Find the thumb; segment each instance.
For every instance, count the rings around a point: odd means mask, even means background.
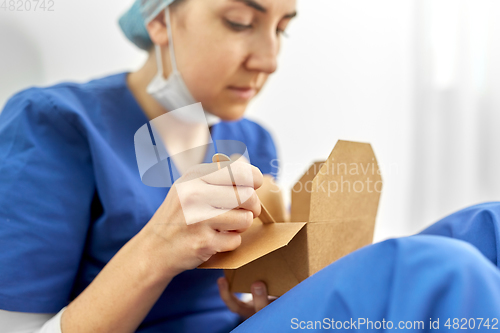
[[[257,312],[269,304],[267,289],[265,283],[261,281],[257,281],[252,284],[251,289],[252,294],[254,303],[255,311]]]

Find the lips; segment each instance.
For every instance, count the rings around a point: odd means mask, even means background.
[[[256,89],[250,86],[242,86],[244,87],[238,86],[229,86],[228,89],[234,96],[240,99],[249,99],[255,96],[256,92]]]

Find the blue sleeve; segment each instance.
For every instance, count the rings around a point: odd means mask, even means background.
[[[90,218],[90,206],[95,189],[89,151],[85,138],[71,123],[71,115],[57,107],[56,99],[40,88],[31,88],[15,95],[9,100],[0,116],[0,309],[12,311],[47,313],[57,312],[67,304],[83,251]]]

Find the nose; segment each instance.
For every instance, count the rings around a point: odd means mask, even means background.
[[[263,72],[267,74],[271,74],[276,71],[277,67],[277,58],[279,50],[279,37],[274,34],[273,35],[261,36],[257,37],[254,43],[250,54],[246,64],[247,69],[253,71]]]

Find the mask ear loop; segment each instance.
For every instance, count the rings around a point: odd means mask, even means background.
[[[155,48],[157,67],[157,75],[161,77],[163,77],[163,67],[161,54],[161,50],[159,45],[155,44]]]
[[[174,45],[172,33],[172,27],[170,17],[169,7],[167,6],[165,10],[165,16],[166,20],[167,30],[169,41],[168,40],[169,46],[170,56],[172,68],[172,71],[177,71],[177,67],[175,55],[174,50]]]
[[[168,40],[169,46],[170,57],[172,68],[172,72],[177,71],[177,68],[175,56],[174,49],[171,25],[169,7],[167,6],[165,10],[165,18],[167,30],[169,41]],[[155,48],[157,67],[159,76],[163,77],[164,73],[163,72],[163,67],[161,49],[159,45],[155,44]]]

